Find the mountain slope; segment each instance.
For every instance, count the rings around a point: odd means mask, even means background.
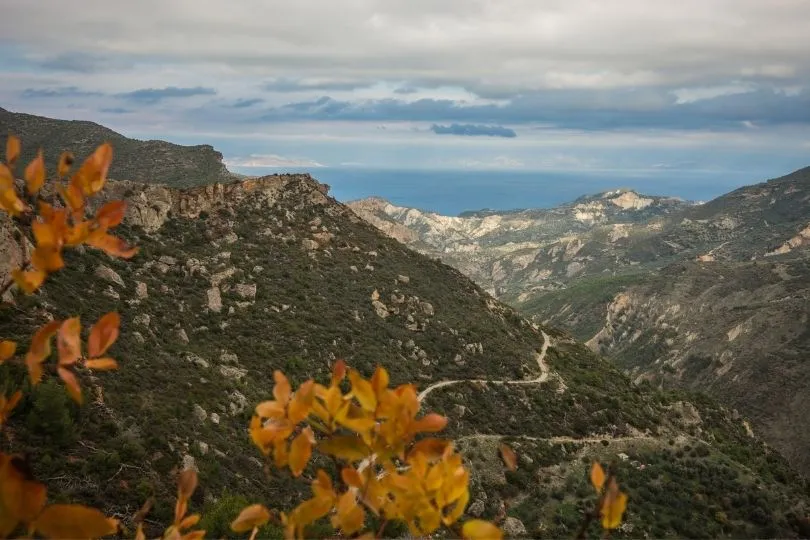
[[[4,148],[9,132],[24,140],[22,162],[27,163],[34,158],[38,149],[43,148],[49,170],[54,170],[61,152],[68,150],[74,153],[77,160],[82,161],[101,143],[108,141],[114,145],[115,156],[109,176],[116,179],[149,182],[158,182],[177,187],[186,187],[230,180],[236,178],[222,163],[222,154],[209,145],[184,146],[156,140],[142,141],[131,139],[93,122],[60,120],[27,114],[11,112],[0,108],[0,147]]]
[[[282,369],[296,382],[310,376],[328,380],[331,363],[341,357],[367,375],[378,362],[390,370],[393,383],[415,381],[422,391],[441,381],[457,381],[434,389],[424,398],[427,406],[450,416],[449,435],[459,438],[473,472],[473,498],[467,513],[493,517],[504,511],[535,536],[571,535],[580,520],[579,511],[588,495],[587,466],[591,459],[619,459],[619,478],[631,497],[625,525],[616,536],[798,536],[810,506],[808,488],[779,455],[746,432],[742,419],[702,398],[635,387],[625,375],[560,332],[534,325],[450,267],[415,252],[379,232],[326,194],[326,188],[306,175],[287,175],[181,190],[127,181],[110,185],[108,197],[124,196],[131,204],[121,234],[142,247],[133,261],[113,260],[92,250],[75,257],[37,294],[0,309],[0,328],[6,338],[23,339],[49,316],[79,315],[87,321],[112,308],[121,310],[123,333],[111,352],[121,363],[119,372],[83,377],[90,401],[79,410],[69,403],[61,387],[49,381],[37,388],[12,419],[12,449],[31,452],[35,473],[64,499],[87,501],[127,520],[152,491],[159,497],[152,528],[171,520],[171,471],[192,463],[200,469],[201,485],[191,506],[213,508],[216,500],[234,492],[286,509],[310,489],[306,482],[273,473],[266,477],[244,431],[253,405],[269,396],[273,369]],[[504,473],[496,451],[500,440],[510,441],[522,457],[517,472]],[[23,372],[4,364],[3,377],[24,378]],[[35,430],[47,432],[51,446],[42,447]],[[8,238],[3,249],[8,253],[23,249]]]

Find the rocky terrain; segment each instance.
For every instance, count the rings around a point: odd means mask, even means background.
[[[806,483],[792,471],[783,458],[748,431],[743,418],[701,396],[638,386],[607,362],[560,331],[528,321],[453,268],[414,251],[384,235],[328,195],[326,187],[306,175],[283,175],[179,190],[155,184],[116,182],[109,186],[108,197],[124,196],[131,204],[120,233],[142,249],[132,261],[114,260],[94,250],[69,256],[67,267],[51,277],[41,292],[29,297],[17,295],[0,309],[0,329],[4,337],[25,341],[35,327],[51,317],[78,315],[87,320],[116,308],[122,315],[122,334],[110,353],[121,363],[117,372],[81,376],[88,395],[84,407],[75,407],[60,384],[50,379],[37,387],[12,416],[6,446],[31,454],[34,471],[60,499],[92,503],[127,521],[152,493],[158,500],[148,524],[156,530],[171,519],[174,490],[169,478],[180,466],[198,467],[202,484],[191,504],[212,517],[235,507],[234,494],[286,509],[310,489],[306,481],[265,471],[245,432],[252,405],[268,397],[273,370],[280,367],[296,382],[310,376],[327,381],[332,363],[340,357],[367,375],[380,362],[390,371],[394,383],[414,381],[420,388],[425,406],[449,415],[448,435],[458,439],[472,470],[472,497],[467,514],[492,518],[506,515],[503,526],[511,536],[571,537],[591,496],[586,470],[593,459],[618,461],[620,482],[631,498],[619,537],[794,537],[806,533],[809,497]],[[2,218],[4,265],[27,254],[6,217]],[[500,441],[509,441],[520,457],[517,471],[505,472],[496,449]],[[23,380],[23,369],[7,363],[0,367],[2,379]]]
[[[35,157],[38,148],[43,148],[49,170],[53,170],[62,151],[72,151],[78,160],[83,160],[101,143],[108,141],[114,144],[116,156],[111,168],[110,177],[122,180],[156,182],[175,187],[201,185],[235,179],[236,175],[228,171],[222,161],[222,154],[209,145],[183,146],[158,140],[142,141],[128,138],[108,128],[89,121],[69,121],[13,112],[0,108],[0,148],[4,148],[8,134],[13,133],[25,142],[21,158],[26,164]]]
[[[810,167],[770,181],[740,189],[701,205],[680,204],[626,192],[597,195],[553,210],[474,214],[451,218],[397,208],[378,200],[351,203],[360,215],[406,242],[461,269],[503,300],[540,322],[565,328],[595,350],[610,357],[637,381],[646,380],[666,389],[675,385],[709,392],[747,415],[754,430],[783,452],[803,472],[810,475],[810,422],[804,413],[810,403],[810,335],[808,331],[810,271]],[[563,226],[545,219],[549,214],[569,216]],[[515,216],[537,216],[537,222],[515,220]],[[395,225],[418,235],[411,241]],[[461,240],[458,230],[468,231]]]

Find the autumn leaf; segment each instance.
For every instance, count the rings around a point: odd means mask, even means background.
[[[344,378],[347,370],[345,361],[343,359],[339,359],[333,366],[332,375],[331,379],[330,386],[335,386],[339,384]]]
[[[99,371],[105,371],[114,370],[118,368],[118,364],[116,360],[108,357],[104,357],[106,358],[89,359],[84,362],[84,366],[89,369]]]
[[[120,224],[123,220],[126,212],[127,204],[124,200],[115,200],[107,203],[98,210],[95,217],[97,223],[104,228],[113,228]]]
[[[611,480],[608,486],[606,494],[600,511],[602,518],[602,525],[604,529],[614,529],[620,526],[623,514],[626,508],[627,500],[627,495],[619,490],[615,480]]]
[[[92,195],[100,191],[103,187],[106,181],[107,174],[112,161],[113,153],[112,146],[108,143],[104,143],[97,148],[92,155],[88,157],[75,174],[73,179],[81,188],[84,195]]]
[[[108,519],[103,513],[96,509],[76,504],[56,504],[46,507],[36,520],[33,527],[44,536],[52,538],[95,538],[115,534],[118,528],[117,523],[113,520]]]
[[[605,480],[605,474],[603,469],[598,462],[593,462],[590,473],[590,480],[592,485],[597,492],[600,492],[604,484]]]
[[[91,246],[102,250],[110,256],[127,259],[131,258],[138,253],[139,247],[129,247],[123,239],[107,233],[100,229],[100,232],[94,232],[90,234],[86,240],[86,243]]]
[[[322,441],[318,445],[318,450],[323,453],[351,462],[361,460],[369,456],[372,452],[359,436],[351,435],[335,435]]]
[[[186,500],[190,499],[198,484],[197,472],[193,469],[185,469],[180,474],[178,481],[178,498]]]
[[[46,503],[46,487],[32,479],[28,464],[21,457],[0,454],[0,509],[4,509],[10,516],[14,522],[30,523],[39,515]]]
[[[441,415],[434,413],[429,413],[422,418],[414,422],[412,426],[412,432],[416,433],[419,432],[434,432],[441,431],[447,424],[447,418]]]
[[[306,418],[311,410],[314,399],[314,381],[310,379],[300,386],[289,403],[287,415],[289,422],[293,424],[297,424]]]
[[[38,384],[41,380],[42,374],[42,369],[41,365],[51,353],[51,339],[61,325],[61,321],[55,320],[46,324],[37,331],[32,338],[30,347],[25,360],[31,380],[34,385]]]
[[[363,486],[363,479],[361,475],[357,470],[352,467],[344,467],[341,472],[341,478],[345,484],[351,487],[360,488]]]
[[[57,347],[60,366],[68,366],[72,365],[78,360],[81,355],[81,343],[80,334],[81,326],[79,317],[73,317],[64,321],[60,326],[57,337]]]
[[[120,320],[120,315],[116,312],[110,312],[101,317],[92,328],[87,341],[88,356],[94,358],[98,357],[104,354],[117,339],[119,334]]]
[[[312,446],[314,442],[314,434],[310,427],[306,427],[299,435],[294,438],[290,446],[289,461],[289,466],[293,476],[297,477],[301,475],[311,456],[312,452]]]
[[[9,166],[13,168],[19,156],[21,149],[20,139],[13,135],[9,135],[6,142],[6,160]]]
[[[16,351],[16,343],[12,341],[8,340],[0,341],[0,363],[2,363],[9,359],[13,357]]]
[[[74,162],[74,155],[68,151],[64,151],[60,156],[57,169],[58,175],[60,178],[65,176],[69,171]]]
[[[332,516],[331,522],[334,527],[340,529],[344,535],[349,536],[360,530],[363,526],[365,519],[365,513],[362,507],[358,505],[355,493],[348,491],[339,497],[336,507],[336,514]]]
[[[269,520],[271,516],[270,511],[264,506],[260,504],[254,504],[243,509],[234,521],[230,525],[231,530],[237,533],[243,533],[251,530],[256,527],[260,527],[266,524]]]
[[[73,372],[68,369],[62,367],[58,367],[57,372],[59,376],[65,383],[69,395],[76,403],[81,404],[83,400],[81,387],[77,378]]]
[[[289,401],[292,392],[290,383],[285,375],[279,370],[274,370],[274,378],[275,384],[273,390],[273,395],[276,401],[285,407]]]
[[[35,267],[35,271],[44,273],[57,271],[64,267],[64,261],[58,249],[50,247],[37,246],[34,251],[31,258],[31,264]]]
[[[178,529],[186,529],[194,526],[199,522],[201,518],[201,514],[194,514],[185,517],[178,525]]]
[[[37,269],[29,271],[25,271],[18,269],[12,270],[12,276],[16,285],[27,294],[31,294],[37,290],[43,283],[47,274],[45,270]]]
[[[0,395],[0,427],[4,424],[13,410],[22,398],[22,392],[18,390],[7,399],[4,395]]]
[[[38,152],[37,157],[29,163],[24,172],[24,176],[27,188],[29,194],[34,195],[41,189],[44,184],[46,173],[43,152],[41,148]]]
[[[517,457],[513,449],[508,445],[504,443],[500,443],[499,448],[500,454],[507,468],[511,471],[515,471],[517,468]]]
[[[370,412],[374,412],[377,406],[377,401],[376,394],[370,382],[362,378],[358,371],[352,369],[349,372],[349,377],[352,387],[351,395],[353,395],[358,401],[363,409]]]
[[[491,523],[483,520],[470,520],[465,522],[462,528],[462,537],[467,540],[498,540],[503,538],[503,532],[497,527]]]

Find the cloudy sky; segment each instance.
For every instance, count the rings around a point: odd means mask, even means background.
[[[135,0],[3,0],[0,21],[0,106],[14,111],[97,121],[130,136],[216,145],[232,167],[242,170],[264,166],[433,168],[592,171],[706,171],[741,176],[780,174],[810,163],[810,0]]]

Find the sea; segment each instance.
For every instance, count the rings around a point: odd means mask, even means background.
[[[234,172],[255,176],[288,172],[307,172],[320,181],[331,186],[330,195],[343,202],[373,196],[381,197],[399,206],[413,207],[446,215],[457,215],[464,211],[488,209],[507,210],[526,208],[547,208],[571,201],[583,196],[621,188],[632,189],[642,194],[680,197],[685,200],[706,201],[744,185],[760,182],[767,178],[755,172],[662,171],[596,172],[551,172],[547,171],[384,169],[320,167],[312,169],[235,168]]]

